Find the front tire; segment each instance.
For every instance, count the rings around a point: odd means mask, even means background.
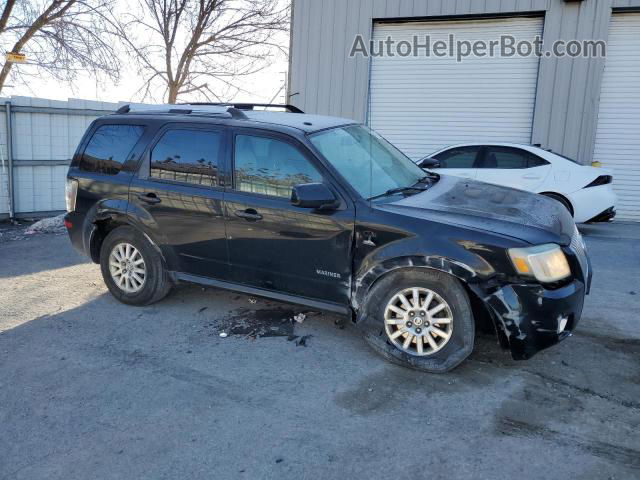
[[[358,323],[368,344],[377,352],[394,363],[414,369],[431,373],[444,373],[452,370],[465,360],[473,350],[475,335],[475,325],[468,295],[460,281],[452,276],[442,272],[426,269],[407,269],[388,274],[375,284],[367,296],[363,314]]]
[[[161,256],[141,233],[129,226],[124,226],[115,229],[108,234],[101,246],[100,259],[101,272],[106,285],[113,296],[121,302],[126,304],[140,306],[152,304],[164,298],[171,289],[170,279]]]

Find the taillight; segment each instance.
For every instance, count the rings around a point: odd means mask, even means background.
[[[587,188],[611,184],[613,179],[612,176],[608,175],[603,175],[598,177],[592,182],[584,188]]]
[[[78,181],[75,179],[71,179],[67,178],[66,183],[65,190],[66,208],[68,213],[74,212],[76,207],[76,202],[78,186]]]

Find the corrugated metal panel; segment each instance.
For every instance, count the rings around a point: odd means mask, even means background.
[[[539,59],[535,57],[524,57],[466,58],[461,62],[449,57],[421,56],[399,57],[382,56],[372,58],[371,79],[370,124],[412,158],[418,159],[448,145],[476,141],[497,141],[529,143],[531,138]],[[543,18],[503,18],[490,20],[444,21],[417,23],[381,24],[374,26],[374,41],[383,41],[389,36],[396,42],[411,41],[414,35],[423,41],[428,34],[433,42],[446,39],[452,33],[457,41],[494,40],[507,33],[521,40],[532,40],[542,34]]]
[[[618,196],[618,218],[640,221],[640,14],[617,14],[612,17],[609,39],[609,49],[603,81],[594,159],[601,162],[607,168],[614,171],[614,187]]]

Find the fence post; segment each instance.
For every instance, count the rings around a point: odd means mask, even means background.
[[[5,101],[6,120],[7,142],[8,174],[8,189],[9,215],[10,221],[14,221],[15,215],[14,190],[13,160],[12,152],[13,148],[12,122],[11,105],[11,101]]]

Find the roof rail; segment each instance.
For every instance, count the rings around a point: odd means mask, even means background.
[[[163,113],[186,114],[206,114],[221,115],[228,114],[235,119],[248,119],[244,112],[231,105],[189,104],[181,104],[179,105],[173,104],[153,105],[139,104],[124,104],[114,113],[118,114],[135,113]]]
[[[302,110],[295,106],[288,104],[255,103],[235,103],[233,102],[225,103],[196,102],[188,104],[190,105],[199,105],[222,106],[227,106],[235,108],[239,110],[255,110],[255,107],[265,108],[280,108],[285,110],[289,113],[304,113]]]

